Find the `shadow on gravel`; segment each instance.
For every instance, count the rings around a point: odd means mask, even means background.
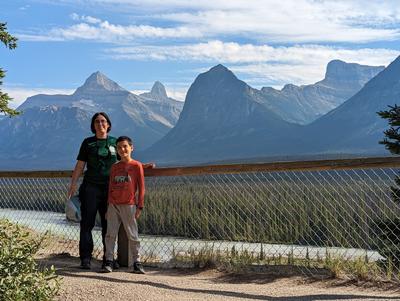
[[[251,266],[242,269],[238,272],[227,272],[223,273],[217,277],[214,281],[222,283],[243,284],[250,283],[261,284],[265,284],[273,282],[280,279],[287,279],[294,278],[303,280],[311,278],[309,270],[299,267],[283,265],[276,265],[272,266]],[[313,269],[312,280],[320,281],[331,278],[330,274],[327,270],[323,269]]]
[[[73,257],[68,254],[61,254],[38,259],[40,266],[46,266],[55,265],[58,276],[93,279],[113,283],[122,283],[142,285],[166,290],[200,294],[238,298],[245,298],[255,300],[286,301],[310,301],[333,300],[400,300],[400,297],[396,296],[390,297],[377,295],[371,296],[351,294],[326,294],[277,297],[222,290],[208,289],[184,288],[147,280],[139,280],[117,279],[108,274],[101,273],[101,261],[97,260],[93,260],[91,274],[86,270],[79,269],[79,258]],[[270,283],[282,278],[287,278],[295,277],[299,279],[299,283],[324,283],[325,287],[353,286],[369,288],[377,288],[369,284],[361,285],[350,280],[346,280],[329,279],[323,274],[313,278],[294,273],[277,272],[273,270],[268,273],[266,271],[262,273],[251,272],[241,273],[220,273],[213,270],[195,269],[162,269],[147,267],[145,269],[151,273],[145,275],[150,277],[159,275],[180,277],[202,274],[208,275],[215,273],[209,280],[218,283],[247,284],[245,283],[265,284]],[[399,287],[390,287],[386,286],[381,288],[400,291]],[[122,268],[119,272],[129,272],[128,268]],[[98,272],[98,274],[93,274],[93,272]]]
[[[338,279],[333,278],[323,281],[324,287],[355,287],[364,289],[368,289],[378,291],[389,291],[395,293],[400,293],[400,287],[398,282],[394,281],[381,280],[381,281],[376,280],[374,281],[363,280],[347,279]],[[306,284],[319,283],[323,283],[318,279],[314,279],[310,277],[303,280],[302,283]],[[400,301],[400,296],[399,299]]]
[[[60,272],[59,275],[62,276],[78,277],[90,279],[101,280],[101,281],[141,285],[153,287],[166,290],[209,295],[239,298],[243,298],[255,300],[284,301],[310,301],[333,300],[400,300],[400,297],[394,297],[370,296],[350,294],[327,294],[307,295],[283,297],[275,297],[264,295],[260,295],[237,292],[222,290],[186,288],[178,287],[156,282],[143,280],[135,280],[117,279],[107,276],[108,274],[95,275],[82,273],[76,274],[76,271],[70,272],[65,270]]]

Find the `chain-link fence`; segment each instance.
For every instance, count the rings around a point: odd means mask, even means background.
[[[371,158],[360,160],[347,160],[308,162],[304,164],[279,163],[170,169],[157,169],[147,172],[145,208],[139,220],[142,258],[148,263],[173,264],[177,263],[198,264],[213,261],[232,265],[255,266],[292,266],[313,273],[324,269],[334,274],[344,273],[361,277],[383,277],[395,279],[400,277],[400,203],[395,200],[394,190],[400,158]],[[68,173],[9,173],[0,173],[0,218],[6,218],[40,232],[49,231],[52,235],[44,252],[59,253],[66,252],[78,256],[79,224],[67,220],[65,214],[66,193],[69,182]],[[102,249],[100,231],[97,227],[94,232],[96,255],[100,258]]]

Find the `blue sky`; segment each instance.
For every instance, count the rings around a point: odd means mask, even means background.
[[[299,85],[313,83],[323,78],[326,65],[332,59],[371,65],[387,65],[400,54],[400,6],[398,0],[389,1],[337,0],[333,1],[313,0],[217,0],[191,1],[169,0],[74,0],[1,1],[0,22],[7,22],[9,32],[19,38],[17,49],[11,51],[0,47],[0,65],[8,71],[2,89],[14,98],[14,107],[31,95],[40,93],[53,94],[60,93],[71,94],[93,72],[100,71],[127,89],[137,93],[149,90],[156,79],[164,83],[170,96],[184,101],[187,90],[197,75],[220,63],[228,67],[241,79],[257,89],[265,86],[282,87],[286,82]]]

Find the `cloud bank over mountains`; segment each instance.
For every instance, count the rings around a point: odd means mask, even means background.
[[[147,1],[125,0],[98,0],[76,1],[71,0],[33,1],[22,0],[17,3],[11,1],[3,4],[0,16],[8,22],[12,33],[19,38],[21,45],[13,55],[5,55],[5,64],[8,71],[4,89],[12,97],[41,88],[44,92],[53,89],[73,89],[76,78],[81,79],[94,70],[102,70],[120,82],[131,91],[148,90],[156,79],[168,84],[169,90],[184,96],[195,76],[220,62],[258,90],[267,85],[280,89],[287,83],[298,85],[312,84],[324,76],[325,67],[329,61],[336,59],[365,65],[386,66],[400,54],[400,7],[395,0],[370,1],[352,0],[285,0],[219,0],[211,1],[151,0]],[[22,69],[35,71],[35,80],[22,74]],[[63,81],[56,82],[54,74],[63,73]],[[61,57],[76,64],[62,62]],[[144,82],[139,86],[132,84],[139,81]],[[123,82],[129,78],[133,83]],[[43,64],[49,67],[43,70]],[[19,84],[20,90],[14,87]]]
[[[329,1],[289,0],[284,2],[276,0],[229,1],[229,6],[224,0],[212,1],[202,1],[197,4],[191,4],[186,1],[109,1],[93,0],[79,4],[89,6],[102,5],[112,10],[132,9],[143,19],[142,24],[132,25],[120,24],[93,16],[88,16],[72,13],[71,18],[78,24],[62,27],[54,27],[50,29],[41,36],[60,40],[79,39],[89,39],[106,41],[111,43],[138,38],[212,38],[219,35],[244,36],[253,40],[262,41],[298,43],[321,42],[340,42],[355,43],[387,40],[399,38],[400,32],[396,25],[400,22],[400,12],[397,1],[368,2],[362,1]],[[163,20],[166,24],[159,26],[148,25],[148,20],[152,21]],[[35,37],[35,34],[27,34],[25,38]]]
[[[188,3],[184,1],[157,1],[91,0],[83,2],[60,0],[54,2],[76,11],[69,14],[69,21],[62,25],[49,25],[40,29],[16,31],[21,41],[47,42],[51,41],[66,42],[82,41],[102,45],[97,55],[99,59],[129,61],[163,61],[205,63],[223,63],[254,85],[272,85],[277,87],[288,82],[298,84],[310,84],[323,76],[324,68],[330,60],[337,59],[363,64],[378,65],[387,65],[400,54],[399,50],[378,43],[394,41],[400,39],[400,10],[396,1],[369,2],[355,0],[351,1],[271,0],[265,1],[257,0],[249,1],[235,0],[227,2],[223,0]],[[81,14],[82,9],[91,10],[91,14]],[[105,15],[102,10],[109,10],[115,14]],[[118,18],[118,14],[122,14],[124,18]],[[377,43],[372,48],[369,43]]]

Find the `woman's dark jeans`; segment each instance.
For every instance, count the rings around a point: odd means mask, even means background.
[[[81,260],[86,261],[91,259],[93,250],[93,242],[92,231],[95,225],[97,212],[98,212],[101,220],[103,250],[103,254],[105,254],[105,239],[107,224],[105,217],[107,209],[108,184],[100,185],[102,184],[95,184],[84,181],[79,190],[79,195],[81,203],[81,211],[80,234],[79,251]]]

